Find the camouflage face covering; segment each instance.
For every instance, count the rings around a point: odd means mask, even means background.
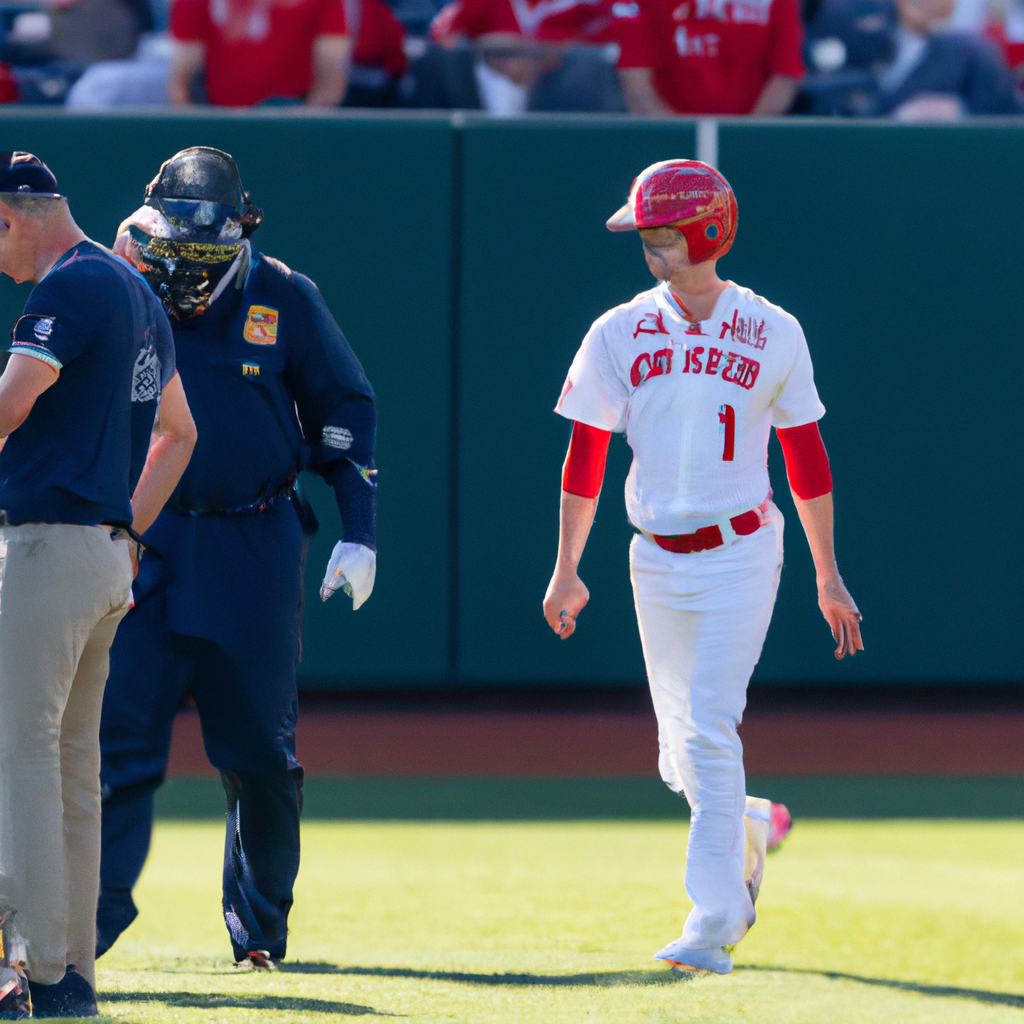
[[[159,210],[147,205],[133,215],[128,228],[131,240],[128,249],[130,257],[174,318],[184,320],[195,318],[205,311],[218,293],[218,286],[247,247],[238,224],[230,215],[233,211],[216,209],[213,203],[176,200],[173,211]]]

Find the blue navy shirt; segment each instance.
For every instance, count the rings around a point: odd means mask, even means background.
[[[83,241],[68,251],[32,292],[12,332],[11,353],[34,356],[59,370],[58,380],[38,397],[24,423],[10,434],[0,454],[0,505],[11,524],[35,522],[95,525],[105,522],[131,524],[130,497],[145,460],[160,393],[175,371],[173,338],[162,306],[141,276],[126,263],[92,241]]]
[[[358,361],[313,282],[277,261],[255,252],[243,288],[226,290],[201,316],[189,321],[172,321],[178,367],[199,434],[192,458],[168,506],[175,511],[203,515],[229,512],[273,495],[289,484],[299,470],[309,467],[330,480],[344,461],[372,480],[376,422],[372,389]]]

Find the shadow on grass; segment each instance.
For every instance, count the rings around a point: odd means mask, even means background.
[[[741,971],[780,973],[822,977],[829,979],[854,981],[862,984],[882,987],[936,997],[968,999],[988,1004],[1001,1005],[1024,1009],[1024,996],[1012,994],[940,985],[935,985],[861,976],[843,972],[797,968],[751,965],[736,965],[736,970]]]
[[[522,973],[489,974],[419,970],[408,968],[362,967],[342,967],[324,962],[298,962],[282,963],[278,969],[289,973],[369,976],[448,981],[491,986],[588,986],[595,987],[660,985],[684,982],[695,978],[693,974],[664,970],[601,972],[561,975],[543,975]],[[738,971],[777,973],[822,977],[835,980],[845,980],[940,998],[959,998],[1024,1009],[1024,996],[990,991],[868,977],[834,971],[754,965],[736,965]]]
[[[365,967],[342,967],[322,962],[281,963],[278,970],[291,973],[369,976],[447,981],[494,986],[583,986],[602,987],[624,985],[654,985],[669,984],[687,980],[693,976],[675,974],[671,971],[661,970],[583,973],[564,975],[543,975],[523,973],[486,974],[419,970],[407,968]]]
[[[376,1010],[372,1007],[334,1001],[270,995],[245,996],[210,993],[176,991],[172,992],[119,992],[100,994],[100,1003],[126,1003],[157,1002],[176,1007],[204,1009],[239,1008],[254,1010],[308,1012],[354,1016],[372,1016],[393,1017],[398,1015]]]

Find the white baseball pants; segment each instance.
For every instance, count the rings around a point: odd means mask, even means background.
[[[100,851],[99,723],[110,647],[130,595],[132,572],[127,540],[113,541],[108,528],[57,524],[28,524],[0,529],[6,545],[0,588],[0,904],[16,910],[15,926],[26,944],[28,978],[48,985],[60,981],[71,963],[93,986]]]
[[[745,834],[745,779],[738,728],[745,705],[747,684],[762,651],[776,596],[782,565],[783,516],[772,503],[769,524],[725,548],[688,554],[671,553],[638,534],[630,546],[630,562],[636,609],[649,682],[659,727],[659,766],[661,777],[673,791],[684,794],[691,807],[685,886],[694,907],[686,921],[682,938],[688,947],[699,949],[728,945],[740,941],[756,918],[744,880]]]

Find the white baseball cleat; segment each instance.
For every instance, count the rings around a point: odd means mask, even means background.
[[[675,968],[685,971],[704,971],[727,975],[733,971],[732,956],[721,947],[706,949],[695,949],[686,946],[681,937],[666,946],[654,955],[654,959],[665,961]]]

